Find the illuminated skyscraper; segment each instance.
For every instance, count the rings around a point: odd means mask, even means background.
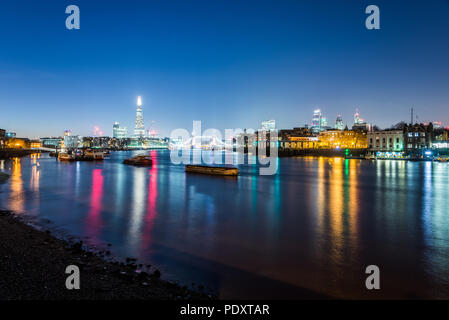
[[[362,123],[364,123],[364,119],[360,118],[360,115],[357,109],[356,112],[354,115],[354,125],[364,124]]]
[[[342,116],[340,115],[338,115],[335,123],[335,129],[340,130],[344,130],[344,124],[342,118]]]
[[[125,127],[121,127],[118,122],[115,122],[113,126],[113,137],[115,138],[122,139],[127,137],[127,128]]]
[[[366,122],[364,119],[360,118],[360,115],[357,109],[356,112],[354,115],[354,123],[352,127],[353,130],[358,130],[371,131],[372,129],[372,125]]]
[[[268,120],[263,122],[262,123],[261,125],[262,127],[261,129],[265,131],[275,130],[275,120]]]
[[[142,100],[140,96],[138,96],[137,101],[136,119],[135,126],[134,135],[136,138],[140,137],[144,137],[145,135],[144,120],[143,115],[142,104]]]
[[[311,128],[313,133],[319,133],[321,130],[321,128],[322,114],[320,109],[315,109],[314,112],[312,120],[312,124]]]

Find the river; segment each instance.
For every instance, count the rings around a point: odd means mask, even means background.
[[[123,159],[140,152],[114,152],[102,162],[83,162],[63,163],[44,154],[0,162],[0,171],[11,174],[10,180],[0,186],[0,207],[28,217],[37,223],[68,236],[83,239],[91,245],[102,246],[109,243],[112,254],[119,258],[136,257],[140,263],[151,264],[161,270],[163,278],[177,280],[185,284],[201,284],[217,293],[222,298],[283,298],[296,299],[318,295],[340,298],[449,298],[449,164],[426,162],[348,160],[340,158],[281,158],[277,160],[279,169],[277,175],[261,176],[256,165],[239,165],[240,175],[235,179],[184,173],[184,166],[171,163],[168,150],[149,151],[154,161],[152,169],[122,165]],[[365,267],[376,264],[380,269],[381,289],[372,291],[365,289]]]

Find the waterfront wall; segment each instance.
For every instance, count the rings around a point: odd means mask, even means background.
[[[6,149],[0,149],[0,159],[8,159],[17,157],[21,157],[29,155],[34,153],[38,153],[40,151],[35,150],[17,149],[8,149],[4,148]]]
[[[367,153],[367,149],[350,149],[347,154],[345,150],[329,149],[279,149],[278,153],[279,157],[303,156],[314,156],[337,157],[346,157],[361,158],[365,157],[366,153]]]

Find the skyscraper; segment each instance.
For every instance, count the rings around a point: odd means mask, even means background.
[[[356,112],[354,115],[354,123],[352,127],[353,130],[358,130],[371,131],[372,129],[372,125],[366,122],[364,119],[360,118],[360,115],[357,109]]]
[[[141,96],[138,96],[137,101],[136,119],[135,126],[134,135],[136,138],[143,137],[145,136],[145,132],[143,114],[142,105],[142,101]]]
[[[127,128],[125,127],[121,127],[118,122],[115,122],[113,126],[113,138],[115,138],[122,139],[127,137]]]
[[[360,115],[357,109],[356,108],[356,113],[354,115],[354,125],[363,124],[364,122],[364,121],[361,117],[360,119]]]
[[[261,123],[262,128],[261,129],[265,131],[275,130],[275,120],[268,120]]]
[[[315,109],[314,112],[312,120],[312,124],[311,128],[313,133],[319,133],[321,130],[322,114],[320,109]]]
[[[343,120],[341,115],[338,115],[335,123],[335,129],[340,130],[344,130],[344,125]]]

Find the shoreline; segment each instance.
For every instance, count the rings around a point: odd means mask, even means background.
[[[143,266],[134,258],[127,258],[125,263],[106,259],[111,255],[108,250],[97,252],[84,248],[82,241],[73,243],[58,238],[52,235],[50,231],[41,231],[31,226],[10,212],[0,210],[0,300],[130,300],[208,300],[216,298],[202,291],[202,286],[188,288],[175,283],[161,279],[159,270],[147,265]],[[77,265],[80,270],[80,290],[68,290],[65,285],[68,276],[65,272],[68,265]]]
[[[39,150],[19,149],[0,149],[0,160],[5,160],[13,158],[18,158],[26,156],[37,153],[41,153],[40,152]]]

